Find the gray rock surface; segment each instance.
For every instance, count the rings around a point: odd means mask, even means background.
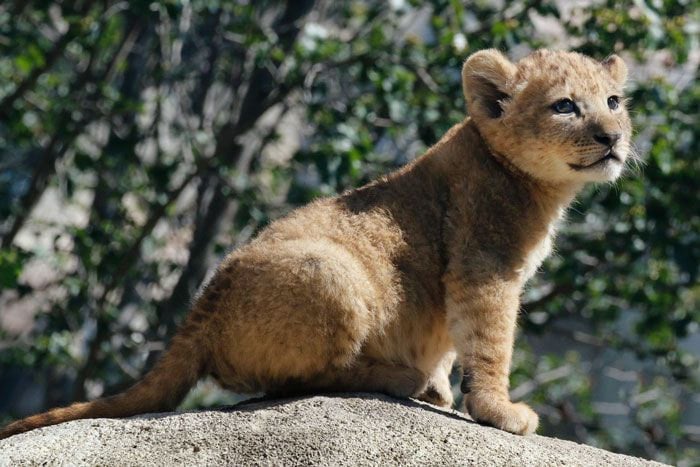
[[[127,419],[99,419],[74,421],[15,436],[0,442],[0,466],[34,465],[307,465],[468,465],[491,466],[635,466],[659,464],[561,440],[537,436],[520,437],[474,423],[458,412],[444,411],[423,403],[371,394],[345,394],[247,403],[228,409],[180,413],[155,414]]]

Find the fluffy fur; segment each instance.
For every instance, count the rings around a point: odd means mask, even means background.
[[[271,224],[248,245],[228,255],[201,294],[164,356],[146,377],[123,394],[54,410],[12,423],[0,432],[0,438],[76,418],[119,417],[174,408],[197,380],[208,373],[232,391],[277,394],[319,391],[378,391],[400,397],[415,397],[448,407],[453,401],[448,375],[455,360],[463,367],[467,409],[474,419],[514,433],[525,434],[535,431],[539,418],[527,405],[508,400],[509,371],[521,290],[550,251],[558,219],[585,182],[615,180],[629,154],[631,127],[624,105],[612,110],[609,96],[621,96],[626,74],[625,64],[615,55],[600,63],[580,54],[540,50],[514,64],[494,49],[472,54],[463,67],[464,90],[471,117],[456,125],[426,154],[394,173],[337,197],[318,200]],[[570,98],[579,110],[565,114],[553,110],[553,103]]]

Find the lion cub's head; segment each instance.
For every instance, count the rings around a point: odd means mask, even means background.
[[[618,177],[630,153],[631,124],[622,95],[627,73],[626,64],[614,54],[601,63],[579,53],[539,50],[516,63],[511,62],[496,50],[484,50],[471,55],[464,64],[462,75],[465,94],[470,115],[492,151],[504,157],[521,170],[538,179],[553,182],[578,182],[614,180]]]

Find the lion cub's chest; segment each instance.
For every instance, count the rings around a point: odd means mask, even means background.
[[[555,224],[550,225],[550,226],[546,236],[533,247],[529,252],[526,257],[523,265],[519,271],[522,275],[523,283],[528,281],[537,271],[543,262],[551,253],[553,249],[554,240],[556,232],[556,228]]]

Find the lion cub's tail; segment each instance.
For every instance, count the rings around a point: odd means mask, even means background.
[[[110,418],[125,417],[148,412],[173,410],[203,374],[207,357],[204,350],[206,346],[199,344],[198,339],[192,337],[191,329],[187,324],[173,339],[169,348],[156,365],[145,377],[123,393],[89,402],[76,403],[64,408],[58,408],[11,423],[0,431],[0,439],[31,430],[72,420],[90,418]]]

